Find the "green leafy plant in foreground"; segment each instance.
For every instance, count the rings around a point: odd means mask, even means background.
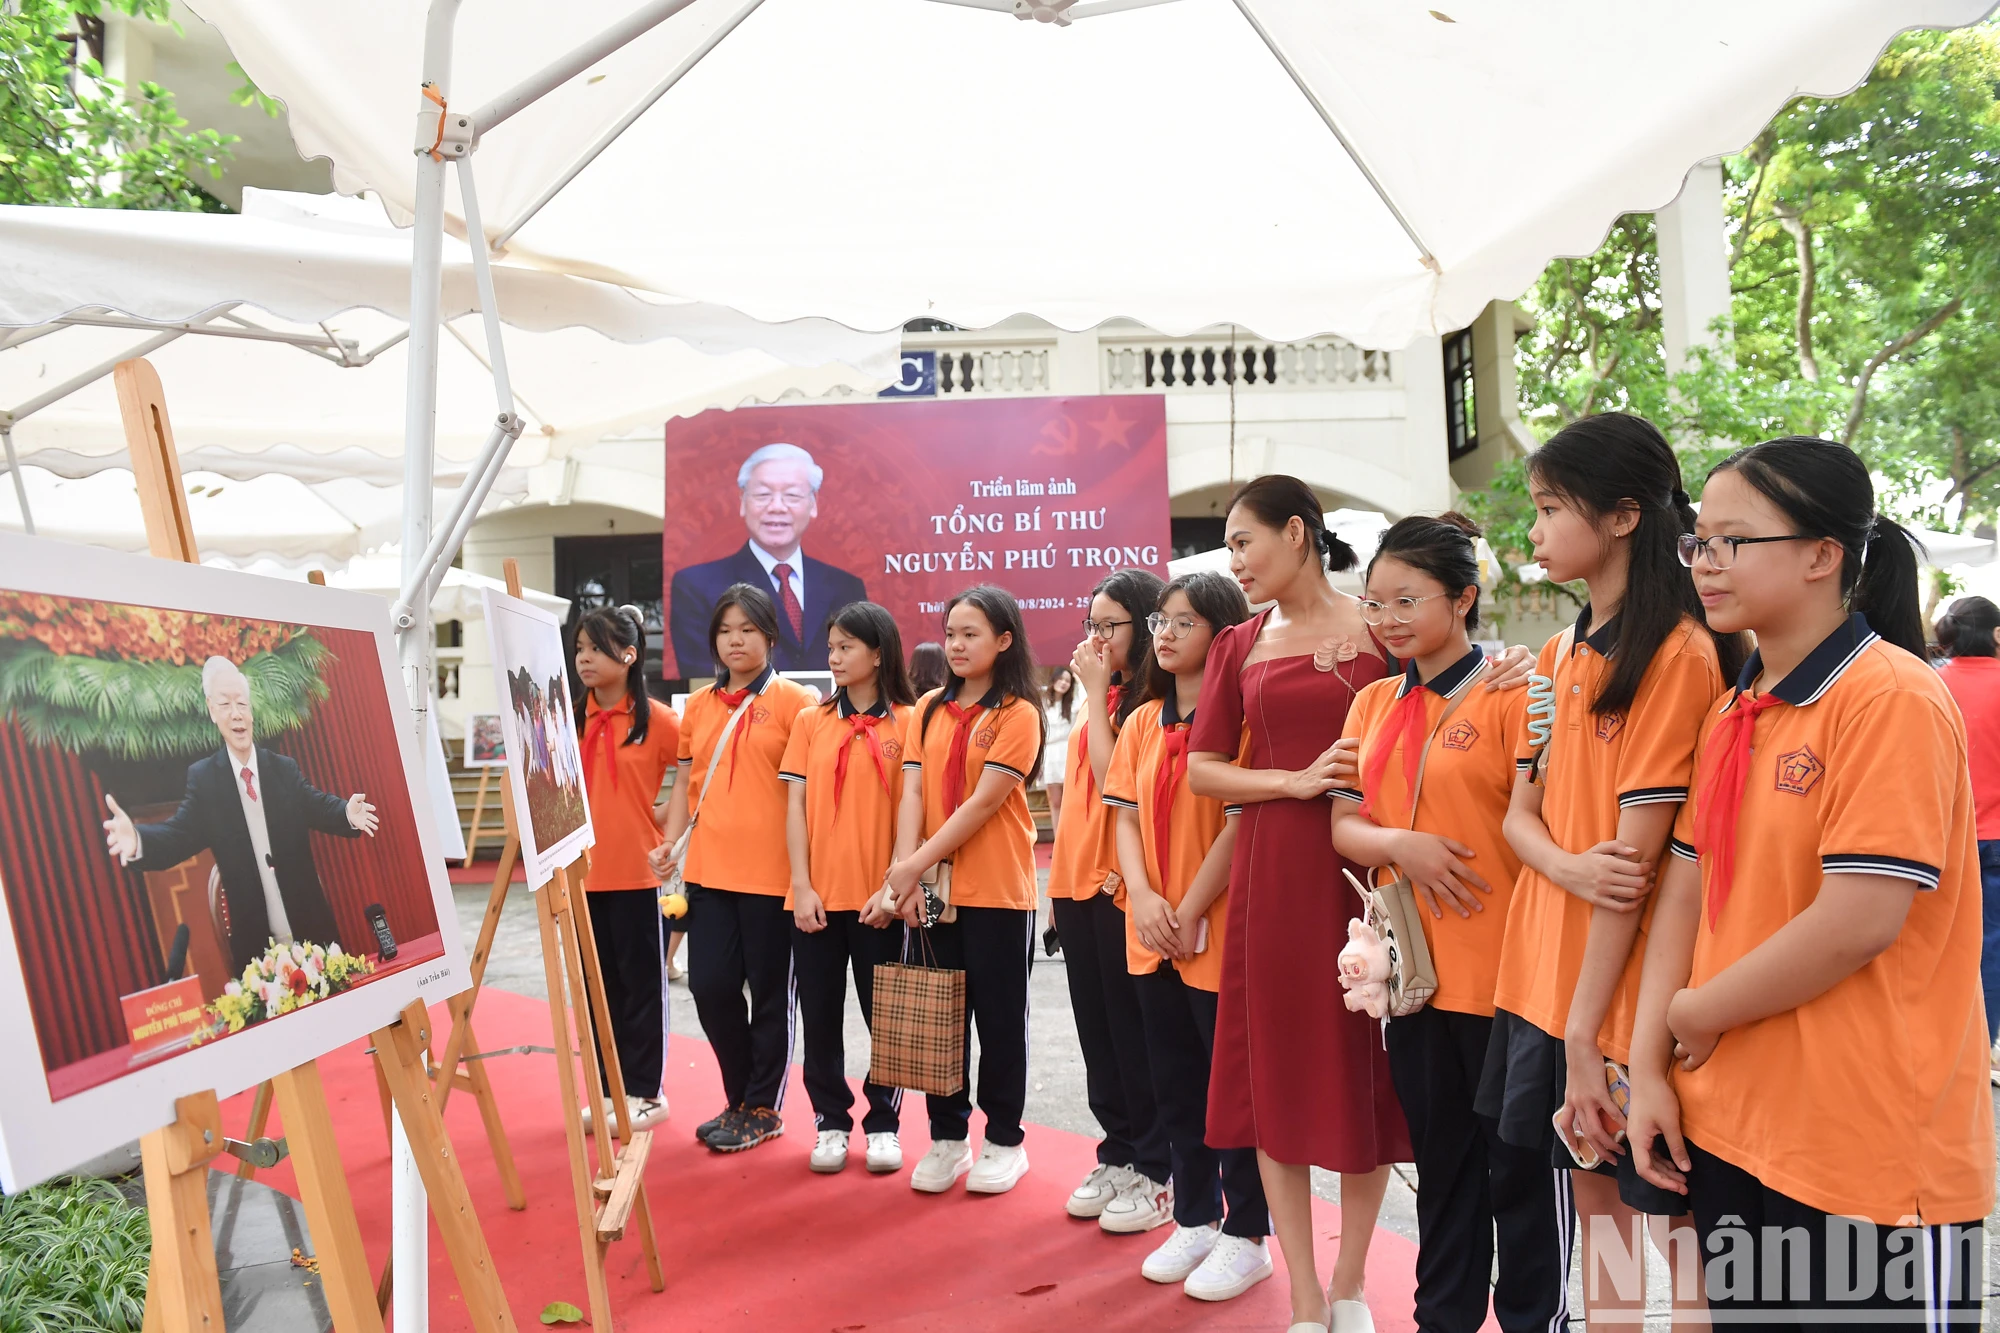
[[[112,1184],[100,1180],[78,1179],[49,1183],[0,1200],[0,1333],[138,1333],[142,1326],[151,1244],[147,1213],[130,1203]]]

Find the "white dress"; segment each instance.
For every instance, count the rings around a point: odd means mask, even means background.
[[[1041,778],[1044,787],[1064,782],[1069,738],[1076,722],[1081,719],[1085,711],[1081,693],[1073,691],[1072,718],[1064,719],[1059,705],[1050,705],[1045,708],[1046,732]]]

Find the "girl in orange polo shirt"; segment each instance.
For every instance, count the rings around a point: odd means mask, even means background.
[[[1128,891],[1124,965],[1137,992],[1154,1090],[1171,1153],[1173,1233],[1142,1263],[1141,1274],[1156,1283],[1181,1283],[1187,1295],[1209,1301],[1231,1300],[1274,1272],[1266,1238],[1271,1228],[1254,1149],[1211,1149],[1205,1142],[1209,1076],[1215,1037],[1229,874],[1240,811],[1190,791],[1186,781],[1188,745],[1210,645],[1217,633],[1248,618],[1249,608],[1240,586],[1217,572],[1200,572],[1168,582],[1155,610],[1143,621],[1156,655],[1147,695],[1122,730],[1105,780],[1103,801],[1116,811],[1116,839]]]
[[[645,676],[643,620],[635,607],[593,610],[582,617],[575,636],[575,667],[584,692],[577,706],[586,789],[595,837],[585,881],[589,913],[633,1127],[648,1128],[668,1115],[661,1077],[668,1029],[664,926],[657,902],[658,879],[647,859],[661,838],[655,815],[658,794],[679,747],[679,718],[669,706],[649,698]]]
[[[777,676],[770,657],[778,638],[777,613],[766,591],[740,583],[727,589],[712,613],[709,635],[719,679],[689,697],[680,737],[678,775],[668,809],[659,863],[692,820],[694,826],[683,871],[689,904],[689,983],[703,1029],[715,1053],[726,1097],[725,1110],[696,1129],[697,1139],[718,1152],[744,1151],[782,1133],[781,1109],[792,1040],[792,917],[784,902],[792,881],[786,838],[788,798],[778,772],[797,715],[818,702],[811,690]]]
[[[957,918],[921,932],[938,966],[964,970],[968,1053],[975,1021],[980,1045],[978,1096],[987,1135],[975,1166],[969,1146],[970,1079],[957,1095],[926,1097],[933,1147],[912,1171],[912,1188],[942,1194],[963,1174],[970,1192],[1004,1193],[1029,1169],[1021,1121],[1026,1092],[1028,984],[1034,938],[1036,895],[1033,827],[1022,786],[1043,751],[1043,721],[1035,668],[1017,604],[1007,591],[982,584],[953,597],[946,607],[946,653],[951,671],[944,686],[917,701],[904,745],[904,783],[897,828],[897,857],[886,880],[899,914],[914,923],[921,908],[920,879],[941,862],[950,862],[950,901]]]
[[[1590,597],[1574,628],[1545,644],[1537,671],[1552,695],[1540,713],[1532,709],[1505,833],[1524,865],[1511,903],[1496,984],[1493,1042],[1476,1104],[1510,1144],[1548,1150],[1565,1175],[1583,1234],[1629,1236],[1635,1211],[1663,1219],[1681,1209],[1680,1201],[1637,1177],[1620,1136],[1625,1126],[1606,1062],[1627,1062],[1650,886],[1692,775],[1693,750],[1702,717],[1743,654],[1736,639],[1713,637],[1678,560],[1677,543],[1694,521],[1674,451],[1657,429],[1636,415],[1602,414],[1568,425],[1529,459],[1534,552],[1553,582],[1584,581]],[[1590,1321],[1629,1317],[1643,1295],[1602,1279],[1587,1248],[1586,1307]],[[1664,1250],[1667,1232],[1664,1219],[1652,1229]]]
[[[845,1073],[844,1029],[847,971],[851,968],[863,1023],[871,1022],[874,965],[898,961],[905,933],[902,924],[885,918],[863,922],[862,911],[880,889],[892,859],[901,777],[902,741],[914,699],[894,618],[885,608],[864,600],[837,610],[828,627],[828,664],[836,686],[834,697],[796,718],[779,775],[789,787],[787,838],[790,859],[794,965],[803,1027],[804,1080],[819,1134],[808,1166],[817,1173],[839,1172],[847,1162],[854,1097]],[[882,1174],[900,1169],[899,1115],[902,1089],[864,1084],[868,1108],[863,1123],[868,1171]]]
[[[1979,859],[1965,727],[1944,684],[1926,664],[1915,554],[1905,531],[1877,512],[1867,466],[1844,445],[1790,436],[1733,454],[1710,475],[1696,532],[1681,546],[1713,625],[1756,634],[1759,649],[1704,722],[1696,788],[1679,821],[1650,936],[1632,1052],[1632,1135],[1643,1174],[1663,1190],[1684,1191],[1707,1254],[1707,1294],[1717,1315],[1808,1328],[1977,1327],[1983,1291],[1984,1219],[1994,1204],[1994,1130],[1980,977]]]
[[[1153,672],[1151,640],[1143,625],[1159,604],[1162,581],[1145,570],[1125,569],[1111,574],[1094,588],[1071,669],[1083,692],[1084,715],[1068,737],[1064,785],[1072,798],[1056,826],[1048,889],[1052,924],[1061,943],[1091,1112],[1104,1133],[1094,1167],[1066,1200],[1069,1216],[1098,1219],[1102,1229],[1119,1235],[1150,1230],[1173,1217],[1169,1148],[1155,1098],[1137,992],[1126,966],[1126,921],[1113,811],[1099,799],[1116,739],[1132,712],[1147,698]]]
[[[1487,1318],[1490,1284],[1494,1314],[1506,1333],[1538,1333],[1559,1325],[1566,1309],[1566,1227],[1558,1223],[1558,1196],[1547,1150],[1504,1141],[1494,1118],[1475,1113],[1474,1102],[1494,1024],[1494,988],[1519,861],[1502,834],[1515,780],[1515,750],[1526,728],[1526,694],[1485,689],[1491,666],[1469,637],[1479,619],[1477,528],[1459,514],[1408,517],[1389,527],[1368,567],[1362,614],[1405,670],[1364,687],[1349,712],[1345,735],[1359,739],[1359,787],[1334,789],[1333,844],[1349,861],[1408,875],[1422,903],[1421,918],[1439,985],[1425,1008],[1389,1023],[1385,1035],[1390,1069],[1408,1124],[1418,1175],[1416,1325],[1440,1333],[1473,1333]],[[1498,1281],[1491,1280],[1497,1233]]]

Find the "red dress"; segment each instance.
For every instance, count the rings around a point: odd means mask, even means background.
[[[1331,842],[1328,800],[1284,799],[1245,804],[1233,857],[1205,1140],[1214,1149],[1257,1147],[1278,1161],[1358,1174],[1412,1158],[1408,1130],[1390,1078],[1380,1023],[1344,1007],[1335,960],[1360,905]],[[1355,691],[1386,674],[1385,660],[1364,652],[1330,672],[1318,671],[1310,654],[1244,663],[1266,618],[1261,614],[1215,637],[1189,744],[1192,750],[1234,754],[1248,719],[1250,768],[1301,769],[1340,738]]]

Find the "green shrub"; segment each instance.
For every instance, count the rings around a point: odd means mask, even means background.
[[[129,1203],[116,1187],[102,1180],[76,1179],[49,1183],[0,1200],[0,1333],[139,1333],[142,1326],[151,1243],[147,1212]]]

